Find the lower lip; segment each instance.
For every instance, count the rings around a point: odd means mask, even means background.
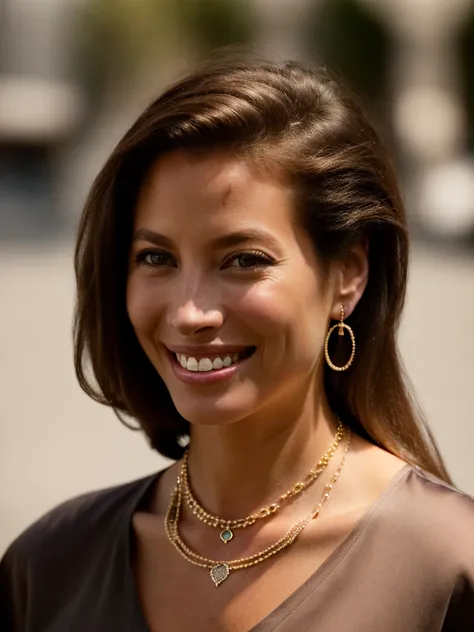
[[[190,371],[182,367],[178,361],[175,354],[168,352],[170,359],[171,367],[176,377],[186,384],[195,385],[208,385],[217,383],[231,378],[241,367],[251,356],[239,360],[228,367],[224,367],[218,370],[204,371]]]

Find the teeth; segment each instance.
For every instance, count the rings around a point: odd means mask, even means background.
[[[187,357],[183,354],[176,354],[176,357],[181,366],[189,371],[196,372],[207,372],[213,370],[218,370],[224,367],[228,367],[239,360],[239,354],[235,352],[235,354],[222,357],[218,357],[213,360],[206,358],[202,358],[198,361],[193,357]]]
[[[223,360],[220,358],[215,358],[213,362],[212,363],[212,368],[216,370],[221,369],[223,366]]]
[[[188,358],[186,367],[188,371],[192,371],[196,372],[199,371],[199,367],[198,363],[196,359],[192,357],[191,357],[189,358]]]
[[[208,358],[201,358],[199,362],[199,371],[202,372],[207,371],[211,371],[213,367],[213,365],[210,359]]]

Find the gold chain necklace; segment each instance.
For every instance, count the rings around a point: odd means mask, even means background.
[[[337,481],[343,468],[350,443],[350,430],[347,428],[347,441],[340,465],[325,487],[320,501],[314,510],[302,520],[293,526],[276,542],[259,553],[243,558],[227,561],[209,559],[196,553],[184,542],[179,533],[179,524],[182,502],[182,480],[178,477],[176,487],[171,496],[171,500],[165,518],[165,530],[169,540],[183,558],[193,565],[210,570],[210,575],[216,587],[228,578],[231,571],[248,568],[262,562],[290,546],[312,519],[316,519],[319,515],[323,505],[329,498],[334,485]]]
[[[233,529],[244,528],[253,525],[258,519],[265,519],[274,514],[280,509],[282,503],[300,494],[310,485],[317,480],[332,458],[343,436],[343,424],[339,421],[334,441],[315,467],[311,468],[305,478],[299,481],[290,489],[280,496],[277,501],[244,518],[231,520],[219,517],[208,512],[199,504],[192,492],[189,480],[188,465],[188,451],[184,454],[181,472],[182,489],[184,498],[195,516],[204,524],[221,529],[220,540],[227,544],[234,536]]]

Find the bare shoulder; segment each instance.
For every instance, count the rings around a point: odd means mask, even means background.
[[[353,433],[351,444],[351,451],[355,457],[359,459],[370,467],[378,467],[381,471],[385,471],[389,474],[393,472],[407,464],[403,459],[380,447]]]
[[[351,439],[351,444],[346,463],[341,478],[338,495],[339,497],[338,504],[355,509],[358,508],[362,510],[367,507],[383,494],[386,489],[390,486],[396,476],[407,466],[407,462],[353,433]]]

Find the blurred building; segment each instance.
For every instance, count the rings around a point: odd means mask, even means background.
[[[350,0],[40,0],[3,0],[0,17],[0,232],[4,236],[31,231],[47,234],[77,215],[94,172],[140,107],[190,61],[220,46],[235,43],[254,44],[271,57],[318,59],[338,71],[364,96],[384,136],[393,147],[403,183],[411,221],[424,234],[460,241],[474,235],[474,12],[472,0]]]
[[[413,227],[428,236],[461,240],[474,236],[474,116],[473,107],[474,85],[474,5],[470,0],[320,0],[311,4],[305,29],[307,45],[333,68],[339,70],[365,97],[377,120],[382,123],[382,133],[393,147],[404,187],[406,201]]]
[[[55,190],[57,182],[56,154],[59,147],[67,142],[79,120],[82,105],[80,89],[74,82],[69,53],[68,22],[75,3],[62,0],[3,0],[0,11],[0,229],[3,237],[22,235],[50,235],[60,219]]]

